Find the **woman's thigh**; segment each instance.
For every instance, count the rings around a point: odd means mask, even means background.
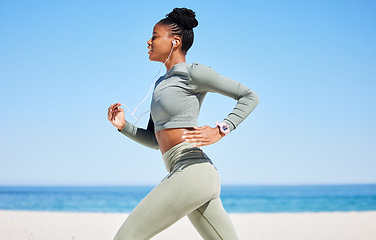
[[[188,217],[189,219],[196,229],[205,240],[237,240],[238,238],[232,223],[227,213],[223,207],[220,198],[218,197],[206,203],[202,206],[189,214]]]
[[[190,165],[184,165],[171,173],[142,200],[130,214],[116,235],[115,239],[120,240],[130,239],[134,240],[141,239],[148,239],[165,229],[183,217],[212,199],[218,197],[220,190],[220,186],[218,174],[214,166],[209,162]]]

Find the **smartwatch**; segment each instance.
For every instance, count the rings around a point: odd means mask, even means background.
[[[227,124],[223,122],[219,123],[217,120],[216,125],[219,129],[220,131],[221,132],[225,135],[229,134],[230,132],[229,124],[228,126]]]

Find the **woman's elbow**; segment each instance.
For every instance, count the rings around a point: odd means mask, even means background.
[[[260,100],[258,95],[254,92],[252,90],[252,99],[254,102],[256,106],[257,106]]]
[[[158,143],[153,145],[152,144],[151,148],[157,150],[161,149],[159,148],[159,144]]]
[[[246,99],[252,103],[249,103],[255,107],[257,106],[260,100],[258,95],[253,91],[250,89],[248,89],[245,93],[244,95],[245,99]]]

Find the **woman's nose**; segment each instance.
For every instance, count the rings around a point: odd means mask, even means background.
[[[147,42],[147,45],[151,45],[151,40],[150,38]]]

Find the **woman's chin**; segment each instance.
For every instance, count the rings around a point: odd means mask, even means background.
[[[153,61],[162,62],[151,55],[149,55],[149,60],[151,61]]]
[[[150,61],[155,61],[153,57],[151,52],[150,51],[148,52],[149,58]]]
[[[157,60],[153,59],[150,55],[149,58],[149,60],[151,61],[155,61]]]

